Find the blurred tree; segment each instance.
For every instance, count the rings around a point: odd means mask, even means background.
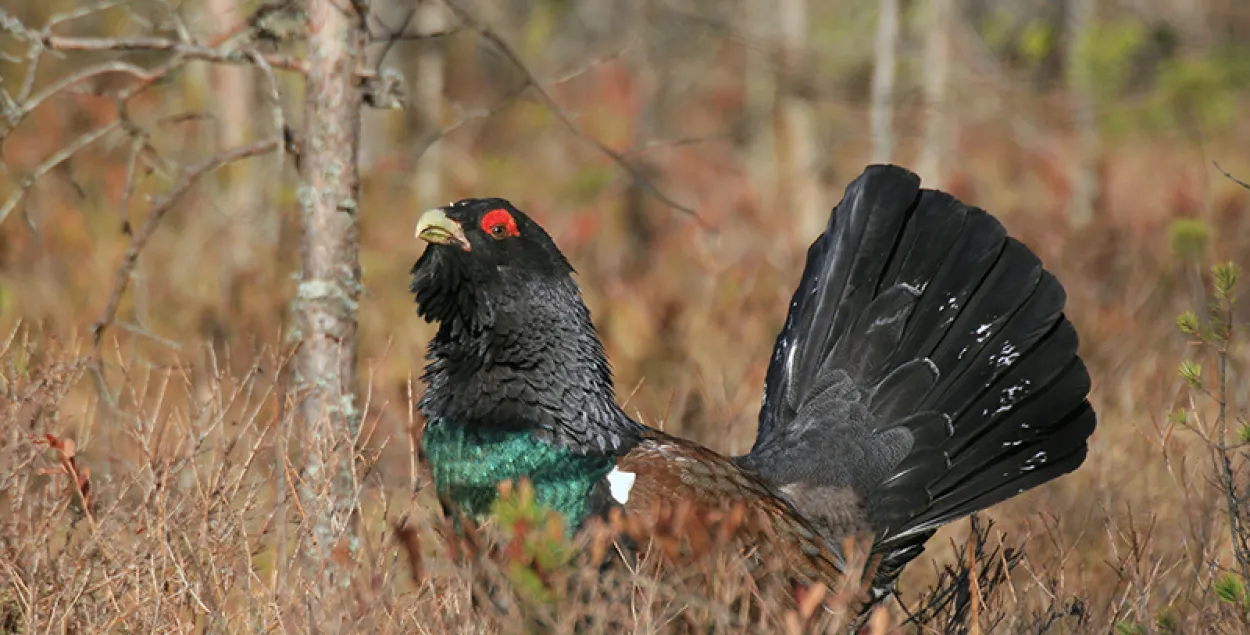
[[[873,143],[872,162],[877,163],[886,163],[891,160],[894,143],[893,127],[894,107],[893,97],[895,78],[897,43],[899,35],[899,0],[880,0],[877,30],[872,88],[872,100],[870,113]]]
[[[276,217],[265,209],[265,179],[250,178],[247,166],[237,164],[223,168],[224,200],[220,206],[225,233],[228,237],[227,271],[221,272],[226,298],[231,305],[226,312],[236,314],[240,279],[249,275],[261,242],[276,239]],[[252,120],[259,107],[254,69],[250,67],[215,64],[208,67],[213,98],[219,113],[216,147],[240,147],[253,136]],[[246,18],[242,0],[207,0],[205,7],[214,32],[225,32]]]
[[[924,140],[917,171],[924,180],[927,187],[940,188],[944,186],[946,175],[945,164],[949,156],[954,123],[952,119],[947,97],[951,59],[951,32],[954,19],[954,0],[929,0],[924,65],[924,85],[925,123]]]
[[[771,44],[775,39],[777,15],[772,0],[744,0],[739,29],[745,34],[743,72],[744,98],[740,137],[744,143],[747,162],[754,189],[760,197],[773,191],[776,175],[772,146],[773,140],[769,124],[777,92],[777,81]]]
[[[1076,151],[1070,174],[1071,187],[1068,205],[1068,217],[1073,227],[1082,227],[1091,220],[1098,187],[1096,167],[1099,139],[1097,114],[1090,74],[1086,65],[1082,63],[1085,58],[1083,52],[1088,44],[1094,11],[1094,0],[1069,0],[1065,33],[1066,42],[1065,67],[1075,130]]]
[[[820,200],[814,170],[816,163],[816,137],[813,108],[807,96],[800,93],[801,81],[806,66],[807,0],[779,0],[776,7],[779,23],[777,63],[781,79],[777,86],[774,116],[774,147],[777,164],[776,198],[778,210],[784,210],[794,218],[792,225],[797,235],[805,239],[823,231],[826,212]]]
[[[437,131],[443,123],[444,85],[444,62],[443,43],[433,40],[421,41],[415,59],[415,69],[414,104],[417,115],[423,120],[424,128]],[[437,141],[426,147],[418,159],[413,183],[419,209],[427,209],[442,203],[441,175],[441,144]],[[419,36],[430,36],[446,29],[446,15],[440,0],[417,0],[415,24]]]

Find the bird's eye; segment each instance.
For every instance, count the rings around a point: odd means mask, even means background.
[[[516,221],[513,217],[507,210],[501,208],[492,210],[484,215],[480,223],[481,229],[493,238],[497,240],[502,240],[506,238],[519,236],[519,230]]]

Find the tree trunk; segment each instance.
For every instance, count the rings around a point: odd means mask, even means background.
[[[777,193],[778,209],[790,214],[796,219],[793,225],[799,237],[805,241],[823,230],[827,217],[819,201],[814,171],[815,163],[815,130],[812,106],[798,91],[804,68],[807,22],[806,0],[780,0],[777,5],[780,30],[780,46],[778,64],[781,73],[774,117],[775,138],[774,143],[778,166]]]
[[[224,167],[220,173],[224,200],[220,207],[223,213],[220,221],[227,246],[225,269],[222,274],[227,315],[237,315],[240,311],[240,288],[245,281],[254,279],[256,264],[264,253],[263,249],[276,243],[278,219],[267,204],[267,178],[259,173],[256,165],[243,162]],[[217,149],[238,148],[255,137],[254,118],[261,109],[256,88],[257,69],[239,65],[213,64],[209,68],[210,81],[218,109]],[[208,0],[205,7],[210,14],[215,32],[224,32],[244,22],[247,17],[242,0]]]
[[[1094,11],[1093,0],[1069,0],[1066,29],[1065,67],[1075,130],[1075,160],[1071,162],[1071,186],[1068,213],[1070,225],[1079,228],[1087,224],[1092,218],[1098,187],[1096,164],[1100,141],[1097,126],[1097,113],[1091,90],[1089,73],[1083,59],[1083,53]]]
[[[951,29],[953,5],[952,0],[930,0],[927,5],[930,13],[925,45],[925,66],[924,89],[926,122],[923,147],[917,170],[927,187],[940,188],[944,186],[946,174],[945,163],[949,157],[952,134],[952,124],[947,97],[951,51]]]
[[[744,107],[740,135],[746,152],[748,173],[751,186],[762,201],[775,188],[777,171],[770,123],[777,94],[777,81],[772,50],[776,37],[776,13],[771,0],[745,0],[741,30],[748,35],[744,40]]]
[[[419,42],[415,63],[415,104],[423,124],[431,134],[440,129],[443,124],[444,66],[444,43],[437,40]],[[423,210],[442,204],[441,172],[442,164],[441,141],[437,140],[428,146],[417,160],[414,183],[418,207]],[[418,33],[425,35],[436,33],[445,28],[443,6],[438,0],[420,0],[415,18]]]
[[[300,493],[302,508],[313,525],[304,546],[305,555],[324,565],[328,583],[343,584],[349,572],[335,570],[345,563],[343,548],[354,560],[356,541],[351,539],[351,524],[356,502],[353,468],[354,448],[361,416],[356,400],[357,305],[361,287],[357,249],[358,165],[361,99],[356,80],[364,47],[362,26],[367,1],[311,0],[308,4],[308,69],[305,92],[305,137],[302,150],[301,183],[298,193],[302,226],[300,283],[293,307],[295,327],[301,344],[295,366],[295,383],[305,435],[301,442],[304,453],[304,479]]]
[[[892,159],[894,141],[893,128],[894,106],[893,96],[895,77],[897,43],[899,32],[899,0],[881,0],[876,37],[874,70],[872,81],[872,97],[870,120],[873,147],[872,158],[873,163],[889,163]]]

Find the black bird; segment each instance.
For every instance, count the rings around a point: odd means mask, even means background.
[[[813,243],[768,368],[756,441],[748,455],[730,458],[635,422],[616,403],[610,366],[566,259],[540,225],[503,199],[467,199],[423,214],[416,233],[430,244],[413,269],[412,289],[421,316],[440,325],[430,344],[421,409],[429,422],[422,441],[443,503],[479,520],[487,516],[501,480],[530,479],[538,501],[563,515],[571,528],[616,506],[628,514],[652,515],[678,500],[710,505],[741,501],[771,522],[775,552],[801,578],[834,582],[845,564],[839,548],[847,536],[869,533],[880,564],[872,583],[879,598],[939,527],[1075,470],[1084,460],[1096,417],[1087,399],[1091,381],[1077,351],[1077,334],[1063,313],[1065,291],[1028,248],[1009,236],[994,217],[939,191],[921,189],[919,176],[896,166],[871,166],[849,185],[822,235]]]

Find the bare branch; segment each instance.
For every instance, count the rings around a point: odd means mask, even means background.
[[[454,28],[430,33],[405,33],[401,32],[386,36],[375,36],[370,38],[367,44],[380,44],[389,45],[395,42],[408,41],[422,41],[443,39],[460,32],[462,29]]]
[[[644,154],[654,150],[732,141],[732,136],[725,134],[685,137],[670,139],[655,139],[636,144],[623,152],[622,156],[634,156]]]
[[[152,73],[132,64],[119,61],[111,61],[88,67],[65,77],[50,85],[33,97],[26,98],[20,95],[15,106],[17,110],[8,114],[10,128],[16,127],[24,118],[53,96],[79,83],[92,78],[111,73],[123,73],[131,75],[143,82],[149,81],[152,77]]]
[[[163,7],[168,15],[169,20],[173,23],[176,32],[180,41],[186,43],[193,44],[194,40],[187,25],[180,12],[166,0],[158,0],[159,4]],[[214,42],[215,46],[220,42]]]
[[[143,225],[133,236],[115,276],[113,289],[101,316],[92,326],[92,336],[97,352],[105,329],[114,322],[120,302],[128,287],[131,275],[140,254],[164,217],[183,196],[199,182],[201,178],[229,164],[251,157],[275,151],[282,143],[272,139],[221,152],[199,164],[184,171],[170,189],[152,202],[151,209]]]
[[[28,175],[24,179],[15,192],[8,198],[0,209],[0,225],[7,217],[16,207],[36,181],[50,171],[70,158],[78,152],[111,132],[120,128],[120,119],[115,119],[107,123],[79,136],[72,142],[54,154],[39,165]]]
[[[248,52],[238,49],[215,48],[156,37],[110,38],[70,37],[50,35],[44,39],[45,46],[50,50],[67,52],[72,51],[81,52],[138,51],[171,52],[188,59],[231,64],[252,64],[252,57]],[[307,71],[307,64],[302,60],[290,56],[277,54],[261,54],[270,67],[303,73]]]
[[[129,228],[128,210],[129,202],[135,186],[135,169],[140,154],[147,146],[147,139],[145,134],[135,134],[132,139],[128,154],[124,176],[123,190],[120,201],[120,210],[124,219],[125,227]]]
[[[398,29],[392,29],[383,22],[380,18],[373,16],[386,32],[385,37],[375,39],[370,32],[367,38],[368,43],[378,42],[383,43],[383,48],[374,67],[374,73],[381,73],[383,64],[394,45],[399,41],[409,26],[418,9],[416,1],[406,12]]]
[[[79,7],[70,11],[57,14],[51,17],[47,23],[46,28],[51,28],[67,22],[83,18],[109,9],[115,7],[128,4],[133,0],[104,0],[104,1]]]
[[[267,95],[271,103],[271,112],[274,122],[274,130],[276,135],[283,135],[287,127],[285,121],[280,92],[276,76],[264,55],[252,50],[249,54],[266,79],[269,90]],[[280,144],[276,150],[276,161],[279,171],[285,162],[285,152],[286,144]]]
[[[1250,191],[1250,184],[1232,175],[1221,167],[1218,162],[1213,161],[1214,167],[1226,178],[1238,185]]]
[[[676,201],[661,191],[635,166],[621,153],[607,146],[603,142],[581,130],[564,110],[544,88],[516,51],[495,31],[462,6],[457,0],[443,0],[444,4],[465,23],[496,48],[522,75],[525,81],[524,87],[532,89],[540,101],[570,133],[586,142],[613,161],[618,167],[627,173],[655,198],[670,207],[692,217],[704,227],[711,227],[695,210]]]
[[[509,91],[497,102],[488,108],[481,108],[463,111],[454,121],[438,129],[423,134],[414,144],[415,149],[412,155],[415,159],[421,157],[429,147],[445,136],[450,134],[469,122],[490,118],[505,107],[517,96],[524,92],[528,87],[527,83],[523,82]]]
[[[20,89],[16,98],[16,102],[20,104],[26,101],[33,90],[35,78],[37,74],[40,57],[43,51],[42,43],[37,42],[32,42],[29,47],[26,57],[27,65],[27,71]]]

